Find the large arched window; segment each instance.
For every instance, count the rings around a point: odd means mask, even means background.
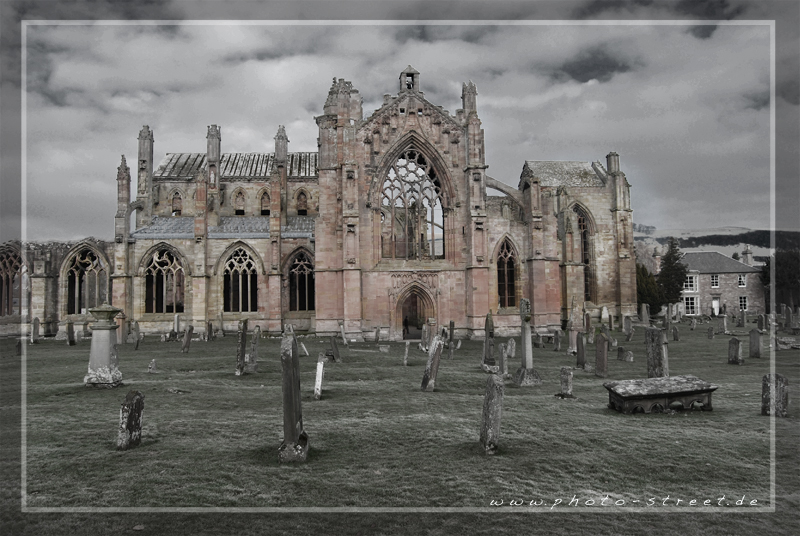
[[[584,300],[593,302],[594,271],[592,259],[592,251],[590,239],[591,231],[589,218],[581,206],[575,205],[573,209],[577,216],[580,246],[580,260],[584,267]]]
[[[441,199],[441,184],[433,168],[424,155],[413,147],[404,152],[391,168],[384,180],[381,204],[381,237],[382,257],[387,258],[412,259],[444,259],[444,218]]]
[[[270,216],[270,198],[268,193],[264,192],[261,198],[260,203],[261,209],[260,207],[260,212],[262,216]]]
[[[234,251],[226,262],[223,277],[224,312],[257,312],[257,272],[255,263],[247,252],[243,248],[239,248]]]
[[[512,247],[508,240],[504,240],[499,251],[497,261],[497,275],[499,302],[500,308],[512,307],[516,307],[516,287],[515,283],[516,271],[516,263]]]
[[[290,267],[289,274],[289,301],[290,311],[307,311],[315,309],[315,281],[313,264],[305,253],[301,252],[296,257]]]
[[[180,216],[182,212],[182,200],[181,196],[179,192],[174,192],[171,202],[172,206],[172,216]]]
[[[184,271],[180,263],[173,253],[166,249],[162,249],[155,252],[150,259],[145,271],[145,313],[179,313],[184,311]]]
[[[78,314],[85,313],[87,309],[96,307],[108,301],[108,276],[106,270],[93,250],[87,248],[78,252],[71,260],[67,272],[67,314]]]
[[[19,253],[11,249],[4,249],[0,251],[0,316],[7,316],[20,314],[22,302],[22,270],[23,266]]]

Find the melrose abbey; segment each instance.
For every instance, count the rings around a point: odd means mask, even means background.
[[[568,320],[586,312],[598,319],[604,306],[615,319],[636,314],[636,276],[629,186],[616,153],[610,152],[604,161],[527,161],[520,157],[521,171],[516,188],[489,176],[475,84],[463,83],[461,108],[452,114],[424,98],[419,72],[410,66],[401,72],[396,95],[384,94],[383,105],[365,118],[361,96],[351,82],[335,78],[316,121],[319,131],[317,152],[291,152],[287,131],[278,125],[272,153],[224,153],[223,128],[208,126],[205,153],[168,153],[161,163],[153,162],[154,132],[147,125],[139,132],[136,162],[123,158],[117,172],[117,208],[113,243],[92,239],[69,243],[7,243],[0,248],[0,331],[8,333],[39,318],[45,335],[57,335],[67,322],[92,322],[87,310],[107,302],[122,310],[127,322],[138,321],[142,333],[170,332],[176,314],[202,335],[208,328],[234,330],[241,319],[274,335],[290,323],[296,332],[325,335],[345,333],[348,338],[394,340],[418,337],[423,323],[439,328],[453,322],[458,338],[483,338],[486,314],[491,313],[497,335],[520,335],[520,300],[529,299],[533,330],[564,329]]]

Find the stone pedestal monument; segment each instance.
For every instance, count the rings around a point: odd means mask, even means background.
[[[118,360],[116,350],[116,331],[118,327],[114,320],[115,316],[122,311],[105,303],[101,306],[89,309],[90,314],[96,319],[92,326],[93,332],[91,340],[90,357],[87,374],[84,378],[84,384],[87,386],[112,388],[122,384],[122,374],[118,368]]]
[[[521,344],[522,362],[521,366],[516,372],[513,379],[516,386],[525,386],[540,385],[542,381],[538,373],[533,367],[533,361],[531,343],[531,330],[530,326],[531,312],[529,300],[523,298],[520,302],[521,334]]]

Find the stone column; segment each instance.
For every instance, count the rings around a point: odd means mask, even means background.
[[[665,333],[660,329],[656,327],[646,328],[645,333],[647,352],[648,378],[663,377],[669,377],[667,343]]]
[[[144,395],[138,391],[132,390],[127,395],[120,410],[120,420],[117,443],[117,450],[127,450],[139,445],[141,441],[142,431],[142,424],[144,405]]]
[[[84,384],[88,386],[112,388],[122,384],[122,374],[118,368],[118,359],[116,351],[116,332],[117,327],[113,319],[121,310],[106,303],[99,307],[89,309],[90,314],[97,320],[92,324],[93,334],[91,339],[90,356],[88,372],[84,379]]]
[[[573,394],[573,372],[571,367],[560,367],[560,380],[561,392],[555,396],[562,398],[575,398]]]
[[[35,317],[32,322],[31,326],[30,341],[33,345],[34,344],[38,343],[40,330],[40,322],[38,317]]]
[[[762,399],[761,414],[766,416],[773,415],[777,417],[788,417],[789,393],[788,381],[786,377],[780,374],[768,374],[763,376],[762,383]]]
[[[421,389],[425,392],[431,392],[435,390],[435,385],[441,354],[443,347],[443,341],[437,334],[432,341],[428,359],[422,381]]]
[[[495,367],[496,365],[493,353],[494,337],[494,328],[492,315],[490,311],[486,316],[485,323],[485,332],[482,367],[487,373],[490,367]]]
[[[577,338],[577,353],[576,351],[577,358],[576,367],[584,371],[586,363],[585,358],[586,336],[583,334],[579,334]]]
[[[486,387],[483,409],[480,439],[485,454],[490,455],[497,453],[499,445],[500,427],[502,415],[502,407],[504,392],[504,384],[502,378],[493,374],[488,377]]]
[[[121,311],[117,316],[116,314],[115,320],[117,325],[116,338],[116,344],[121,345],[125,343],[127,335],[125,327],[125,322],[126,318],[125,313]]]
[[[530,322],[531,314],[530,303],[528,299],[523,298],[520,303],[521,335],[521,344],[522,362],[521,366],[516,372],[514,376],[514,381],[517,386],[528,386],[541,384],[541,379],[533,366],[532,347]]]
[[[741,354],[741,348],[740,339],[734,337],[729,340],[728,364],[740,365],[744,364],[744,360]]]
[[[246,363],[245,359],[246,349],[247,319],[239,321],[237,336],[237,362],[235,375],[239,376],[246,373]]]

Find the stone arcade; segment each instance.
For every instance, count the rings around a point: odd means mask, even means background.
[[[455,338],[484,338],[484,318],[491,311],[497,336],[520,336],[518,309],[522,297],[531,301],[531,326],[541,333],[565,327],[574,307],[600,321],[602,309],[617,320],[636,314],[636,287],[629,185],[617,154],[611,151],[604,161],[526,161],[520,154],[521,174],[518,178],[490,176],[475,84],[463,83],[460,108],[453,114],[426,99],[421,74],[410,66],[400,73],[398,93],[384,95],[381,107],[364,117],[361,94],[349,81],[335,78],[317,117],[318,149],[311,152],[289,152],[289,135],[282,126],[273,126],[275,151],[259,153],[223,152],[223,128],[209,125],[202,153],[168,153],[160,163],[154,163],[154,131],[145,125],[139,133],[137,157],[130,169],[124,155],[116,173],[117,209],[113,244],[92,239],[66,244],[7,243],[0,250],[3,288],[0,331],[39,317],[45,335],[54,335],[70,319],[85,323],[88,309],[107,301],[123,311],[128,322],[138,321],[142,333],[168,333],[176,317],[204,332],[211,320],[223,319],[218,331],[234,331],[242,319],[276,337],[289,322],[300,332],[328,336],[344,332],[344,341],[371,339],[377,328],[386,339],[418,338],[421,325],[442,326],[453,319]]]

